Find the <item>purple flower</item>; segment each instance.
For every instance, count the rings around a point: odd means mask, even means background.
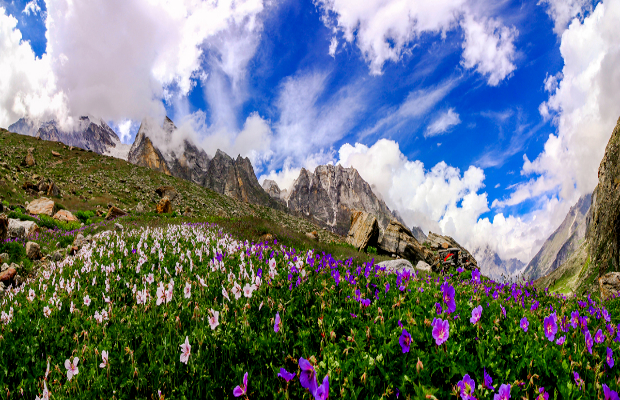
[[[619,398],[618,393],[610,389],[606,384],[602,384],[603,391],[604,397],[605,400],[618,400]]]
[[[236,397],[239,397],[246,394],[247,393],[248,381],[248,373],[246,372],[243,379],[243,384],[240,386],[236,386],[233,391],[233,395]]]
[[[526,317],[523,317],[520,322],[520,327],[524,330],[522,331],[527,332],[528,331],[529,323]]]
[[[281,319],[279,315],[279,312],[277,312],[275,318],[274,328],[274,332],[279,332],[281,324]]]
[[[480,276],[480,272],[478,269],[474,269],[472,272],[472,281],[479,284],[480,282],[481,284]]]
[[[601,329],[599,329],[596,333],[594,339],[594,341],[598,344],[599,344],[605,341],[606,338]]]
[[[541,399],[541,396],[543,400],[548,400],[549,396],[549,393],[546,392],[544,388],[545,387],[540,387],[539,390],[540,396],[536,398],[539,399]]]
[[[614,366],[613,352],[611,348],[607,347],[607,355],[606,359],[608,364],[610,368],[613,368]]]
[[[556,342],[557,345],[563,345],[565,343],[566,337],[567,336],[563,336],[559,338]]]
[[[586,330],[584,334],[585,343],[587,347],[590,354],[592,354],[593,339],[589,330]]]
[[[484,368],[484,378],[483,387],[484,387],[490,390],[494,390],[495,389],[492,385],[493,380],[492,380],[491,376],[487,373],[486,368]]]
[[[510,393],[511,386],[507,384],[502,384],[499,389],[499,393],[494,395],[494,400],[507,400],[511,398]]]
[[[299,379],[302,387],[308,389],[313,396],[317,389],[316,371],[310,362],[302,357],[299,360],[299,366],[301,370]]]
[[[549,341],[553,341],[557,332],[557,328],[556,317],[555,313],[553,313],[548,316],[544,318],[543,327],[544,325],[544,332],[546,336]]]
[[[449,321],[446,319],[444,322],[441,318],[437,318],[433,320],[432,327],[433,325],[432,335],[436,342],[438,346],[442,344],[448,340],[449,336]]]
[[[317,389],[314,395],[315,399],[316,400],[325,400],[328,398],[329,392],[329,377],[330,376],[326,375],[322,383]]]
[[[411,340],[411,336],[410,335],[406,329],[403,329],[399,339],[399,342],[403,353],[408,353],[410,349]]]
[[[459,383],[458,381],[457,385],[460,389],[460,393],[461,397],[465,400],[474,399],[472,395],[475,390],[475,384],[474,380],[470,378],[470,377],[467,373]]]
[[[295,373],[291,373],[287,371],[283,368],[280,368],[280,371],[277,376],[282,378],[287,382],[288,382],[293,379],[296,375]]]
[[[605,319],[606,322],[610,322],[610,318],[609,313],[607,310],[608,309],[603,308],[602,314],[604,319]]]
[[[585,382],[580,378],[579,374],[575,371],[574,372],[574,378],[575,382],[577,385],[579,390],[580,390],[582,385],[584,385]]]
[[[456,311],[455,295],[455,291],[454,287],[450,285],[446,281],[441,287],[443,300],[447,307],[447,313],[451,313]]]
[[[480,304],[479,306],[473,309],[472,311],[472,315],[470,319],[470,321],[472,324],[476,324],[480,320],[482,311],[482,307]]]
[[[443,310],[442,311],[442,307],[440,303],[435,303],[435,306],[437,315],[440,315],[441,314]]]
[[[500,306],[501,310],[504,317],[506,317],[506,312],[505,308],[501,305]]]

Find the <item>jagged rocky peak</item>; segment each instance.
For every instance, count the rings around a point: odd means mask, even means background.
[[[526,264],[515,258],[503,260],[488,244],[477,248],[472,252],[477,261],[480,270],[482,274],[496,281],[505,281],[517,277],[523,270]]]
[[[528,264],[524,272],[524,276],[528,279],[533,281],[549,274],[558,268],[570,258],[571,254],[577,250],[585,239],[587,224],[587,216],[590,209],[592,194],[587,194],[580,197],[576,204],[572,206],[561,224],[543,244],[539,251]]]
[[[167,174],[182,178],[201,184],[208,169],[210,158],[203,149],[198,147],[187,137],[176,137],[178,129],[169,117],[165,117],[161,127],[157,126],[152,120],[145,118],[142,123],[130,152],[128,161],[135,164],[151,168]]]
[[[421,228],[417,226],[413,226],[411,230],[412,235],[421,243],[424,243],[428,238],[427,236]]]
[[[265,179],[262,185],[262,187],[272,198],[279,199],[281,194],[280,188],[279,187],[275,181],[267,179]]]
[[[352,210],[358,210],[368,212],[376,217],[380,226],[381,235],[393,217],[391,212],[385,203],[374,194],[369,184],[363,180],[355,168],[345,168],[340,165],[323,165],[317,167],[313,173],[302,167],[299,177],[295,181],[288,196],[287,204],[291,211],[309,218],[339,234],[346,235],[350,227]]]
[[[77,147],[93,151],[100,154],[114,155],[119,158],[127,159],[127,154],[129,146],[122,144],[117,134],[101,119],[91,116],[82,116],[73,122],[70,128],[63,128],[54,120],[40,123],[30,118],[22,118],[15,123],[9,126],[9,130],[18,133],[36,137],[45,140],[63,142],[65,145]]]

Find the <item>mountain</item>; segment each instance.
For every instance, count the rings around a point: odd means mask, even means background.
[[[377,218],[380,229],[380,238],[389,223],[394,217],[385,203],[374,194],[369,184],[361,177],[355,168],[345,168],[340,165],[324,165],[316,167],[314,174],[302,167],[300,174],[293,184],[286,201],[289,210],[296,214],[307,217],[332,231],[341,235],[346,235],[350,227],[352,210],[356,210],[368,212]]]
[[[61,142],[66,145],[93,151],[99,154],[108,155],[127,160],[129,146],[122,143],[117,135],[103,120],[90,116],[81,116],[70,131],[65,131],[53,120],[39,124],[28,118],[22,118],[15,123],[9,126],[9,130],[22,134],[35,137],[44,140]]]
[[[421,228],[416,226],[414,226],[411,228],[411,232],[416,239],[421,243],[424,243],[428,238],[427,236]]]
[[[549,274],[563,264],[580,246],[585,239],[586,231],[586,216],[590,207],[592,195],[586,194],[580,198],[574,206],[570,209],[563,222],[549,238],[545,242],[540,250],[528,264],[524,272],[524,277],[532,281]]]
[[[491,247],[487,245],[482,247],[477,248],[473,251],[473,255],[477,261],[481,272],[483,275],[500,282],[516,277],[524,268],[526,264],[515,258],[506,260],[502,260],[497,253],[490,248]]]
[[[127,161],[133,164],[149,168],[166,174],[167,175],[172,175],[167,163],[159,149],[154,145],[149,136],[151,133],[152,128],[147,120],[143,120],[140,127],[133,144],[130,149]]]

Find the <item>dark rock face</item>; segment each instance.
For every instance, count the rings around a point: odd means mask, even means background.
[[[417,241],[408,228],[396,220],[392,220],[386,228],[383,236],[378,245],[379,249],[383,252],[396,255],[409,260],[415,265],[420,261],[423,261],[430,265],[437,264],[437,259],[435,255]]]
[[[170,170],[161,152],[154,145],[148,135],[150,128],[147,121],[143,121],[136,136],[135,140],[129,152],[128,158],[128,162],[141,166],[153,169],[171,176]]]
[[[115,132],[103,121],[89,116],[81,116],[72,131],[63,131],[54,120],[42,123],[38,128],[35,123],[27,118],[22,118],[15,123],[9,126],[9,131],[36,137],[45,140],[62,142],[63,144],[80,148],[102,154],[109,152],[114,148],[121,143],[119,138]]]
[[[343,236],[348,233],[351,223],[351,217],[353,210],[364,211],[375,216],[379,224],[381,235],[393,217],[386,204],[374,194],[369,184],[363,180],[355,168],[345,168],[340,165],[323,165],[316,168],[314,174],[303,168],[293,186],[287,201],[288,208],[293,212],[308,218],[333,231]]]
[[[437,250],[448,249],[459,249],[463,254],[469,261],[468,265],[468,269],[478,268],[478,264],[476,260],[471,253],[452,238],[452,237],[444,235],[439,235],[432,232],[429,232],[427,243],[430,244],[431,249]]]
[[[176,151],[164,152],[163,156],[167,163],[170,171],[173,176],[182,178],[193,182],[197,184],[201,184],[207,171],[209,165],[210,159],[206,152],[186,139],[184,139],[182,148]],[[163,129],[167,138],[169,142],[177,129],[172,120],[166,117],[163,124]]]
[[[598,174],[599,182],[592,196],[591,215],[587,217],[587,230],[586,239],[589,246],[589,252],[592,265],[598,268],[598,275],[602,276],[611,271],[620,271],[620,118],[607,145],[605,153],[599,167]]]
[[[547,275],[559,267],[568,260],[572,253],[578,249],[585,238],[586,233],[587,217],[590,207],[592,196],[590,193],[581,197],[575,205],[570,210],[562,223],[556,230],[545,242],[540,250],[528,264],[524,272],[525,279],[534,280]]]

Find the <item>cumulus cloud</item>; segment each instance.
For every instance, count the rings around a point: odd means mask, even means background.
[[[620,4],[616,2],[599,3],[593,12],[581,22],[575,19],[563,34],[560,49],[564,64],[559,81],[549,98],[540,108],[542,116],[552,117],[558,131],[549,135],[542,152],[532,162],[525,156],[521,174],[530,177],[528,181],[518,186],[508,199],[498,202],[497,206],[517,204],[544,194],[548,196],[558,193],[559,198],[570,205],[575,203],[579,196],[592,191],[598,182],[597,171],[607,143],[620,114],[620,72],[617,67],[620,63],[620,44],[617,40],[617,23],[620,19]]]
[[[498,213],[491,218],[480,216],[489,211],[487,193],[483,191],[485,175],[482,169],[472,166],[463,172],[442,162],[427,170],[421,161],[410,160],[401,152],[397,143],[391,140],[382,139],[369,147],[360,143],[343,145],[338,152],[339,163],[346,167],[351,166],[357,169],[362,177],[369,183],[377,195],[381,196],[389,207],[399,211],[408,226],[420,226],[426,232],[431,231],[449,235],[468,248],[473,249],[487,245],[503,259],[517,258],[524,262],[528,262],[553,229],[565,216],[567,211],[558,206],[558,201],[550,202],[540,210],[520,217],[510,216]]]
[[[33,54],[26,54],[27,44],[12,40],[19,34],[3,10],[3,30],[10,29],[12,50],[2,54],[9,66],[8,77],[0,77],[11,90],[3,93],[2,113],[11,121],[24,115],[37,115],[32,111],[43,90],[50,96],[57,95],[65,101],[63,115],[52,105],[45,111],[63,122],[65,116],[77,116],[90,113],[108,120],[141,119],[148,115],[162,118],[164,114],[162,99],[172,101],[175,96],[186,96],[192,88],[196,79],[208,73],[202,62],[206,53],[218,51],[217,39],[226,36],[225,32],[242,29],[248,32],[260,32],[261,26],[258,16],[263,10],[263,0],[225,0],[216,2],[153,0],[111,0],[88,2],[76,2],[69,0],[47,0],[46,32],[47,44],[46,54],[39,63]],[[22,72],[24,65],[38,66],[34,76],[51,75],[46,81],[25,89],[23,83],[15,81]],[[219,51],[218,68],[234,79],[240,72],[234,68],[240,64],[226,57],[227,52]],[[19,52],[20,62],[4,57]],[[243,51],[242,57],[252,57],[253,51]],[[36,10],[36,1],[28,10]]]
[[[461,26],[466,35],[463,45],[463,59],[466,68],[474,68],[483,75],[489,75],[489,85],[495,86],[516,68],[514,64],[516,29],[504,27],[498,19],[490,18],[483,14],[486,8],[490,8],[468,0],[444,0],[426,1],[392,0],[387,1],[379,0],[360,1],[356,0],[314,0],[323,12],[323,20],[327,26],[341,33],[347,42],[357,44],[369,66],[372,75],[381,75],[386,61],[398,62],[423,34],[430,34],[445,39],[447,32]]]
[[[441,135],[449,131],[453,127],[461,123],[461,121],[458,113],[456,113],[452,107],[448,111],[444,112],[440,115],[428,126],[424,135],[426,137],[431,137]]]
[[[22,12],[27,15],[31,15],[31,14],[35,15],[40,13],[41,12],[41,8],[38,3],[38,0],[31,0],[31,1],[27,3]]]
[[[495,19],[477,18],[469,14],[464,17],[462,25],[465,33],[465,39],[463,43],[463,56],[462,65],[469,69],[475,68],[482,75],[487,76],[487,81],[490,86],[496,86],[516,69],[514,62],[516,55],[516,48],[514,44],[518,31],[514,28],[508,28]]]
[[[541,0],[537,3],[540,5],[545,5],[547,9],[546,12],[551,17],[554,22],[554,32],[560,37],[564,31],[568,26],[570,21],[581,16],[583,18],[586,12],[591,11],[592,7],[591,0]]]

